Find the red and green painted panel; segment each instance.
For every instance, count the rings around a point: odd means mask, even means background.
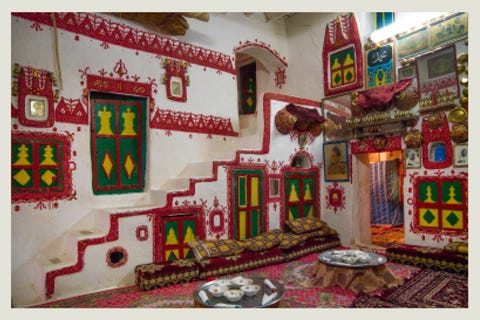
[[[146,145],[145,141],[146,123],[146,100],[142,98],[108,95],[92,99],[92,152],[93,174],[93,188],[94,194],[103,194],[137,192],[143,191],[144,187]]]
[[[285,196],[285,220],[292,219],[296,219],[304,217],[312,217],[317,216],[316,211],[316,175],[310,172],[294,173],[287,173],[285,175],[285,179],[284,184],[285,188],[284,192]]]
[[[333,53],[329,56],[330,61],[331,83],[331,88],[336,88],[342,86],[351,84],[357,82],[356,75],[356,65],[355,48],[353,44],[345,48],[340,50]]]
[[[240,114],[254,114],[256,111],[256,63],[255,62],[242,66],[239,71],[240,77],[240,81],[241,105]]]
[[[189,242],[194,241],[197,235],[197,215],[188,215],[186,216],[168,217],[164,218],[163,227],[163,239],[162,244],[163,250],[163,261],[169,261],[187,258],[195,258],[188,244]]]
[[[421,177],[415,184],[415,188],[417,192],[416,209],[415,211],[416,215],[415,219],[416,227],[427,232],[435,233],[445,231],[451,231],[466,232],[468,225],[467,186],[467,182],[466,178],[458,177],[453,178],[449,177],[436,178],[434,177]]]
[[[263,191],[264,175],[263,171],[257,170],[234,170],[234,238],[241,240],[253,237],[259,235],[263,229],[263,218],[264,206]]]
[[[60,153],[63,145],[58,141],[16,141],[12,143],[12,184],[13,188],[18,191],[22,189],[26,189],[39,191],[46,190],[58,190],[61,186],[62,177],[61,174],[62,162],[60,159]]]
[[[11,149],[11,178],[12,200],[34,201],[36,199],[52,200],[63,198],[71,193],[71,170],[68,164],[70,160],[70,141],[67,136],[58,134],[33,132],[16,132],[12,134]]]

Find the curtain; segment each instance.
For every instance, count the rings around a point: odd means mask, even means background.
[[[370,164],[370,190],[371,212],[371,224],[383,224],[395,226],[400,225],[404,223],[402,205],[400,201],[399,193],[400,189],[399,180],[399,160],[386,161],[381,161]]]

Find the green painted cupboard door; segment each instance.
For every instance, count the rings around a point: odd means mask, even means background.
[[[234,175],[234,238],[241,240],[257,236],[263,231],[263,214],[264,210],[263,203],[264,203],[263,196],[263,172],[258,170],[235,170]]]
[[[145,163],[146,145],[145,141],[146,125],[146,100],[142,98],[116,96],[111,95],[106,98],[92,98],[91,143],[93,171],[93,194],[127,193],[132,192],[140,192],[144,190]]]
[[[165,217],[163,223],[162,251],[163,261],[169,261],[187,258],[194,258],[193,253],[188,245],[188,243],[195,240],[198,228],[197,225],[197,215],[188,215],[190,216],[169,217]]]
[[[314,173],[307,172],[297,173],[291,173],[287,172],[285,175],[284,187],[285,201],[284,209],[285,207],[284,218],[285,220],[292,219],[296,219],[304,217],[312,217],[317,216],[316,211],[316,177]]]

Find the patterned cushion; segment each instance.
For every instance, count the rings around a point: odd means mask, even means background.
[[[285,263],[286,262],[298,259],[312,253],[319,253],[326,250],[337,248],[340,246],[340,240],[336,234],[335,236],[319,237],[307,239],[306,241],[296,246],[289,249],[283,249],[285,259]]]
[[[281,249],[288,249],[298,245],[304,242],[307,238],[304,234],[297,234],[289,232],[285,233],[283,233],[279,247]]]
[[[463,254],[468,254],[468,242],[456,241],[449,244],[445,245],[444,250],[448,252],[458,253]]]
[[[321,228],[327,226],[327,224],[318,218],[312,217],[303,217],[305,218],[292,219],[286,220],[285,224],[295,233],[298,234],[304,233],[316,230]]]
[[[442,248],[414,245],[400,244],[392,243],[387,246],[386,253],[387,259],[391,262],[400,263],[408,265],[412,265],[423,268],[427,268],[461,274],[468,274],[468,255],[450,252],[448,252]]]
[[[198,262],[205,258],[222,257],[240,254],[244,249],[240,246],[236,240],[230,239],[219,239],[221,240],[205,241],[194,241],[188,243],[194,254],[195,258]]]
[[[245,248],[254,252],[258,252],[266,250],[272,248],[276,246],[280,243],[282,236],[281,230],[277,229],[273,229],[259,235],[251,239],[245,240],[245,243],[249,243]]]
[[[199,266],[194,259],[181,259],[179,260],[170,261],[159,263],[153,263],[138,265],[135,268],[135,281],[138,287],[143,290],[151,290],[155,288],[182,283],[185,283],[197,280],[199,275]]]
[[[230,274],[261,267],[284,262],[283,252],[277,247],[265,251],[259,252],[245,251],[240,255],[225,257],[220,257],[202,260],[199,264],[199,270],[200,268],[199,277],[201,279],[206,279],[210,277],[217,277]]]
[[[335,230],[327,226],[310,232],[304,233],[302,234],[308,238],[312,238],[329,236],[336,235],[337,233]]]

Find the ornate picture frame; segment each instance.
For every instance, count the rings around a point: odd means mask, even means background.
[[[468,144],[456,144],[454,147],[454,164],[453,162],[454,167],[467,167],[468,165]]]
[[[407,66],[401,67],[398,70],[398,80],[410,79],[411,77],[415,83],[416,85],[416,79],[417,75],[416,72],[416,68],[415,64],[412,64]]]
[[[420,96],[420,100],[429,100],[428,106],[432,107],[439,105],[439,97],[444,96],[448,96],[452,98],[459,98],[459,86],[457,70],[456,52],[455,45],[451,45],[435,51],[417,58],[416,61],[416,68],[418,88]]]
[[[391,41],[378,46],[370,47],[365,49],[365,57],[366,89],[371,89],[395,83],[396,79],[395,72],[395,43]]]
[[[431,24],[429,28],[429,41],[430,49],[434,49],[445,45],[453,43],[459,40],[468,38],[468,14],[464,12],[462,13],[458,13],[436,22]]]
[[[343,181],[349,181],[350,176],[349,163],[348,143],[347,139],[342,141],[328,142],[323,143],[323,152],[324,174],[324,178],[326,182]]]
[[[165,59],[164,63],[164,67],[166,72],[164,76],[164,83],[166,87],[166,97],[170,100],[181,102],[187,102],[187,90],[186,88],[189,83],[189,78],[186,74],[187,70],[187,63],[170,59]]]
[[[18,120],[21,125],[32,127],[43,128],[52,127],[54,124],[54,100],[52,75],[49,71],[42,69],[36,69],[28,66],[20,67],[18,82]]]
[[[408,58],[413,57],[426,52],[429,50],[429,33],[426,27],[425,27],[408,34],[404,34],[397,36],[397,52],[399,60]]]
[[[422,157],[421,156],[421,147],[417,148],[406,149],[404,154],[404,158],[405,168],[408,169],[416,169],[421,168]]]

